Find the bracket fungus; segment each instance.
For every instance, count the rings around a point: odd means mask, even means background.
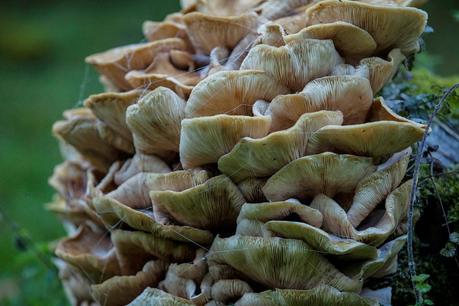
[[[60,242],[55,250],[64,286],[73,305],[277,305],[377,305],[377,300],[365,296],[365,287],[371,280],[396,272],[398,254],[406,239],[404,234],[411,181],[405,179],[412,145],[423,137],[426,127],[395,114],[377,94],[395,75],[403,61],[418,50],[427,15],[416,7],[424,1],[402,0],[314,0],[181,0],[182,11],[168,16],[161,22],[145,21],[143,31],[148,42],[125,46],[90,56],[85,60],[98,70],[107,92],[90,96],[81,108],[64,112],[64,119],[54,124],[53,131],[59,140],[65,161],[56,168],[50,182],[57,194],[48,208],[62,219],[70,236]]]

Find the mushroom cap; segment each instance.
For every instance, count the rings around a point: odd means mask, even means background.
[[[309,113],[324,110],[341,111],[344,116],[344,124],[361,123],[365,121],[367,113],[372,103],[373,97],[373,92],[367,79],[357,76],[329,76],[313,80],[306,85],[302,92],[294,94],[277,96],[271,103],[268,111],[272,112],[272,131],[280,130],[293,126],[300,116],[305,113]]]
[[[92,65],[97,69],[99,73],[103,75],[118,88],[122,90],[128,90],[133,87],[125,80],[125,75],[131,70],[139,70],[147,68],[153,61],[157,54],[176,49],[181,50],[185,50],[188,48],[185,41],[179,38],[168,38],[166,39],[159,40],[152,42],[128,45],[92,55],[86,58],[86,62]]]
[[[165,156],[170,155],[170,152],[178,152],[180,135],[180,122],[185,116],[185,101],[171,90],[163,87],[159,87],[141,98],[137,103],[128,107],[126,115],[126,122],[133,134],[134,140],[134,144],[138,152],[149,154],[156,154],[160,156]]]
[[[382,202],[401,182],[406,173],[410,156],[411,150],[405,150],[399,158],[399,160],[386,168],[375,172],[362,180],[361,180],[356,188],[352,204],[347,212],[347,216],[350,222],[354,227],[358,227],[363,220],[376,208],[378,204]]]
[[[216,16],[237,16],[245,13],[257,7],[258,5],[267,0],[234,0],[230,1],[224,0],[197,0],[197,11],[201,12],[205,14]]]
[[[426,131],[418,125],[404,122],[386,121],[377,121],[368,123],[344,126],[332,125],[325,126],[314,133],[310,138],[308,145],[308,154],[317,154],[323,152],[333,152],[338,153],[372,157],[378,160],[385,158],[410,146],[421,139]]]
[[[279,47],[264,45],[258,45],[252,48],[242,63],[241,70],[254,69],[263,70],[274,78],[279,84],[283,84],[292,91],[299,91],[311,80],[328,75],[332,71],[333,67],[342,62],[341,57],[335,49],[332,40],[327,40],[305,39],[299,34],[293,34],[285,37],[286,45]]]
[[[246,70],[242,71],[224,71],[213,74],[202,81],[194,88],[186,105],[185,112],[187,118],[202,116],[208,116],[217,114],[238,115],[252,115],[252,105],[258,100],[263,100],[270,101],[278,95],[287,93],[288,89],[282,85],[273,80],[271,76],[262,71],[254,70]]]
[[[186,27],[182,24],[176,21],[169,21],[157,22],[148,20],[143,23],[142,28],[143,33],[146,38],[151,42],[164,39],[171,38],[180,38],[187,42],[189,41],[188,35],[186,31]]]
[[[306,205],[304,205],[297,201],[291,200],[286,201],[261,203],[247,203],[243,205],[237,220],[238,224],[236,234],[252,236],[266,236],[266,230],[262,225],[272,220],[282,220],[297,219],[302,222],[310,224],[316,227],[320,228],[322,224],[322,216],[320,212]]]
[[[272,133],[260,139],[246,138],[241,139],[231,152],[221,157],[218,162],[219,170],[229,176],[233,181],[238,182],[251,177],[267,177],[273,174],[288,163],[305,155],[309,138],[312,133],[324,126],[331,124],[342,124],[342,112],[322,111],[302,115],[292,128],[285,130]]]
[[[335,47],[344,57],[353,59],[366,57],[372,55],[378,46],[372,36],[366,31],[350,23],[339,21],[329,23],[322,23],[309,26],[297,33],[306,39],[315,39],[326,40],[331,39],[333,42]],[[285,38],[288,42],[289,37]]]
[[[167,269],[167,263],[160,260],[147,262],[141,270],[134,275],[124,276],[115,276],[102,283],[93,285],[91,287],[91,294],[100,305],[106,305],[121,306],[126,305],[136,298],[147,287],[151,286],[153,287],[157,285]]]
[[[79,229],[75,235],[60,241],[57,246],[55,252],[56,256],[76,267],[81,271],[93,282],[99,282],[109,278],[120,273],[120,268],[118,264],[116,254],[111,241],[109,237],[95,232],[84,226]]]
[[[188,63],[190,66],[182,68],[177,68],[171,60],[177,60],[177,53],[172,53],[172,51],[181,51],[179,50],[171,50],[171,51],[158,54],[150,65],[145,70],[132,70],[126,74],[125,79],[135,88],[142,88],[152,90],[162,86],[173,90],[178,95],[183,98],[187,98],[191,92],[192,88],[202,79],[198,72],[191,71],[190,67],[194,67],[194,63]],[[175,54],[174,59],[170,54]]]
[[[351,239],[341,238],[326,232],[315,226],[299,222],[272,220],[274,221],[268,221],[265,225],[266,229],[276,235],[284,238],[301,240],[308,244],[312,248],[325,256],[330,256],[338,260],[364,260],[376,258],[377,254],[377,249],[374,247]]]
[[[132,208],[142,208],[151,207],[151,201],[149,196],[149,192],[155,190],[160,191],[162,190],[181,191],[203,183],[209,178],[209,174],[205,170],[193,169],[195,170],[181,171],[177,171],[165,173],[139,173],[126,181],[115,190],[106,195]]]
[[[126,160],[121,167],[114,175],[114,182],[118,185],[120,185],[132,177],[139,173],[167,173],[171,172],[170,167],[162,160],[160,158],[153,155],[149,155],[138,153],[131,158]]]
[[[170,218],[180,224],[189,225],[197,228],[213,230],[223,230],[228,231],[234,228],[236,219],[239,213],[241,207],[245,201],[237,186],[233,184],[229,178],[223,175],[221,175],[210,179],[204,183],[180,192],[170,191],[151,191],[150,196],[152,200],[155,215],[163,215],[167,218]]]
[[[153,305],[172,306],[182,306],[195,305],[191,301],[175,296],[158,289],[149,287],[144,290],[135,300],[131,302],[128,306],[149,306]]]
[[[194,258],[196,246],[192,244],[172,240],[160,237],[151,233],[147,233],[139,231],[128,231],[117,229],[111,232],[111,239],[116,249],[116,256],[120,265],[123,275],[133,274],[141,270],[145,263],[153,259],[160,259],[166,261],[181,262],[189,260]]]
[[[418,39],[424,31],[427,21],[427,15],[425,12],[415,8],[373,5],[356,1],[347,1],[327,0],[322,1],[307,9],[306,14],[311,24],[328,23],[338,21],[348,22],[365,30],[373,37],[377,44],[376,53],[389,50],[395,48],[400,48],[403,54],[411,54],[416,52],[419,48]]]
[[[83,115],[73,114],[64,121],[57,121],[53,126],[53,134],[73,147],[96,169],[102,172],[107,171],[111,164],[122,157],[121,152],[102,139],[97,127],[97,121],[92,115],[84,114]]]
[[[181,242],[187,242],[194,241],[199,244],[208,245],[212,242],[213,236],[210,232],[205,231],[186,226],[166,225],[160,224],[156,222],[153,215],[153,211],[137,210],[131,208],[115,200],[108,197],[98,197],[94,199],[93,204],[96,211],[104,221],[108,229],[112,230],[116,228],[123,228],[123,224],[134,230],[151,233],[158,237]]]
[[[266,136],[269,131],[271,123],[271,118],[267,116],[259,117],[240,116],[216,115],[217,116],[191,118],[182,120],[182,127],[180,135],[180,159],[182,166],[186,169],[217,162],[220,157],[231,151],[241,138],[245,137],[260,138]]]
[[[338,270],[322,256],[313,250],[303,241],[291,239],[271,238],[263,238],[236,235],[228,238],[216,238],[211,247],[208,264],[217,263],[227,264],[248,278],[268,287],[275,288],[310,289],[319,285],[330,285],[342,291],[358,292],[361,288],[360,282],[349,278]]]
[[[276,289],[271,291],[266,291],[259,293],[249,293],[244,295],[234,306],[267,306],[290,305],[315,306],[327,306],[331,305],[344,306],[348,305],[359,306],[373,306],[380,305],[376,301],[362,297],[356,293],[342,292],[330,286],[325,285],[321,285],[308,290]]]
[[[142,93],[140,90],[132,90],[132,91],[121,93],[116,93],[110,92],[92,95],[84,102],[84,105],[91,110],[95,117],[104,123],[118,134],[127,140],[132,141],[132,135],[126,123],[126,110],[130,105],[135,104],[140,97]]]
[[[292,198],[307,199],[322,193],[326,194],[331,197],[343,193],[348,193],[353,192],[360,180],[372,173],[376,170],[371,158],[349,155],[340,155],[328,152],[320,154],[302,157],[289,163],[269,178],[262,190],[269,201],[277,201]]]
[[[330,233],[339,237],[348,238],[365,243],[376,246],[380,245],[394,232],[398,225],[406,216],[409,202],[409,195],[412,184],[412,181],[407,181],[389,194],[385,201],[385,209],[383,216],[375,215],[373,219],[372,216],[367,217],[366,224],[362,224],[356,229],[350,222],[344,209],[336,202],[323,194],[318,195],[311,204],[312,207],[320,211],[323,215],[323,229]]]
[[[198,52],[199,53],[209,54],[216,47],[223,47],[229,49],[233,49],[240,40],[256,28],[258,17],[256,13],[246,13],[236,16],[216,16],[208,15],[197,12],[193,12],[185,15],[183,19],[187,30],[188,35],[193,45]]]
[[[242,181],[237,184],[238,188],[241,192],[246,201],[250,203],[263,202],[267,201],[266,200],[262,190],[263,187],[266,182],[266,179],[258,178],[249,178]]]
[[[245,294],[253,291],[249,284],[247,282],[237,279],[228,279],[226,280],[219,280],[212,285],[211,292],[211,297],[216,301],[224,303],[228,303],[232,301],[237,300]]]

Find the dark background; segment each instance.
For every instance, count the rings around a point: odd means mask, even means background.
[[[58,149],[50,131],[53,122],[60,118],[63,110],[74,107],[89,94],[100,91],[96,73],[84,64],[84,56],[118,46],[142,41],[141,25],[144,20],[160,20],[167,14],[178,9],[178,1],[120,1],[71,1],[67,0],[49,1],[0,1],[0,207],[5,215],[0,214],[0,305],[64,305],[65,301],[54,273],[31,253],[20,249],[30,249],[30,245],[24,245],[17,239],[21,234],[30,235],[39,250],[45,252],[47,248],[47,243],[65,234],[55,217],[43,209],[43,205],[51,199],[53,192],[47,185],[47,179],[51,174],[54,165],[60,162]],[[441,75],[459,74],[459,0],[432,0],[425,8],[431,14],[429,23],[434,29],[434,33],[425,35],[426,52],[418,57],[416,65],[425,67]],[[11,220],[18,225],[17,229],[12,228]]]

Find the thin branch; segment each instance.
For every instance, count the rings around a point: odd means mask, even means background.
[[[421,142],[418,146],[414,167],[413,180],[413,185],[410,194],[410,199],[408,211],[408,234],[407,243],[408,263],[408,267],[415,295],[417,305],[422,305],[423,301],[422,293],[417,289],[413,278],[416,276],[416,269],[414,257],[413,246],[414,227],[413,223],[414,211],[414,204],[416,200],[416,194],[419,176],[421,162],[425,148],[428,134],[434,119],[441,109],[446,99],[459,87],[459,82],[451,87],[444,91],[443,95],[435,106],[433,111],[429,118],[424,135]]]

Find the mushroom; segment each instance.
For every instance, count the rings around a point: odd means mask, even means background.
[[[189,38],[198,53],[210,54],[215,47],[222,47],[232,50],[240,40],[256,28],[258,16],[254,13],[247,13],[236,16],[218,16],[206,15],[198,12],[195,12],[184,15],[184,20]]]
[[[150,196],[152,200],[155,216],[162,216],[164,219],[163,223],[172,220],[180,224],[187,225],[202,229],[230,231],[235,228],[235,222],[241,207],[245,200],[236,185],[235,186],[227,176],[221,175],[210,179],[204,183],[180,192],[172,191],[151,191]]]
[[[163,87],[159,87],[153,91],[148,93],[135,104],[128,107],[126,115],[126,122],[133,134],[135,147],[137,151],[145,154],[155,154],[159,156],[170,156],[171,152],[178,152],[180,135],[180,123],[185,115],[185,101],[171,90]]]
[[[287,95],[280,95],[273,100],[269,107],[272,117],[272,130],[275,131],[288,128],[294,125],[302,114],[323,110],[342,111],[344,118],[344,124],[361,123],[365,121],[368,111],[371,106],[373,98],[373,93],[369,81],[364,78],[356,76],[329,76],[316,79],[306,85],[303,90],[299,93]]]
[[[328,75],[334,67],[342,62],[341,57],[335,49],[332,40],[304,39],[300,33],[289,35],[284,37],[286,45],[278,47],[260,44],[252,48],[242,63],[241,68],[243,70],[254,69],[263,70],[278,82],[284,85],[292,91],[299,91],[311,80]]]
[[[122,184],[115,190],[114,190],[106,195],[132,208],[145,208],[150,206],[151,202],[149,196],[149,192],[155,190],[160,191],[162,190],[181,191],[203,183],[209,178],[209,174],[205,170],[193,169],[195,170],[181,171],[177,171],[165,173],[140,173],[132,177]]]
[[[202,81],[194,88],[186,105],[185,112],[187,118],[220,114],[235,115],[252,115],[252,105],[258,100],[263,100],[270,101],[278,95],[288,93],[288,89],[278,83],[263,71],[253,70],[246,70],[242,71],[224,71],[213,74]]]
[[[148,287],[134,300],[127,306],[147,306],[154,305],[175,306],[180,306],[195,305],[191,301],[175,296],[158,289]]]
[[[167,173],[171,172],[170,167],[162,160],[160,158],[153,155],[149,155],[138,153],[131,158],[126,160],[121,167],[114,175],[114,182],[118,185],[122,184],[129,179],[137,174],[142,173]]]
[[[376,169],[372,162],[371,158],[349,155],[341,155],[328,152],[315,155],[307,156],[298,159],[291,162],[285,166],[268,179],[263,189],[266,198],[271,201],[276,201],[285,200],[290,198],[307,199],[322,193],[327,195],[333,197],[341,193],[348,193],[353,192],[358,183],[365,177],[373,173]]]
[[[55,252],[56,256],[76,267],[87,277],[94,282],[100,282],[120,273],[120,267],[118,263],[116,253],[110,238],[103,234],[97,233],[88,228],[83,226],[78,231],[75,235],[60,241],[56,248]]]
[[[321,285],[312,289],[306,290],[277,289],[270,291],[266,291],[259,293],[249,293],[244,295],[234,306],[276,306],[282,303],[285,305],[294,305],[296,304],[306,306],[350,305],[359,306],[375,306],[380,304],[373,300],[362,297],[355,293],[343,292],[327,285]]]
[[[100,305],[106,305],[121,306],[126,305],[136,298],[137,296],[141,294],[144,289],[151,286],[155,288],[167,269],[167,263],[160,260],[147,262],[142,269],[134,275],[124,276],[115,276],[102,283],[91,286],[91,294]]]
[[[307,244],[300,240],[275,238],[266,238],[234,235],[228,238],[215,238],[210,251],[209,264],[220,263],[227,264],[248,278],[268,287],[273,288],[310,289],[319,285],[330,285],[342,291],[358,292],[361,288],[361,282],[348,277],[335,268],[330,262],[321,255],[310,248]]]
[[[272,133],[263,138],[257,139],[246,137],[240,140],[231,152],[221,157],[218,161],[219,170],[229,176],[234,181],[239,182],[247,178],[254,177],[267,177],[273,174],[288,163],[305,155],[309,138],[315,131],[329,124],[342,124],[342,112],[321,111],[320,112],[308,113],[301,116],[292,128],[285,130]]]
[[[185,98],[189,96],[194,85],[196,85],[201,79],[200,74],[189,69],[195,65],[189,62],[190,67],[178,68],[172,62],[171,52],[165,52],[157,55],[149,66],[143,70],[132,70],[126,74],[125,79],[135,88],[142,88],[152,90],[162,86],[170,89],[177,93],[180,97]],[[175,52],[175,60],[177,60],[177,56]]]
[[[157,54],[175,49],[180,50],[186,50],[187,48],[186,42],[179,38],[169,38],[160,40],[152,42],[128,45],[109,50],[105,52],[92,55],[86,58],[86,62],[95,66],[96,69],[118,88],[122,90],[129,90],[133,88],[125,79],[125,75],[132,70],[139,70],[147,68],[153,61]]]
[[[424,11],[414,8],[373,5],[356,1],[347,1],[328,0],[322,1],[307,9],[306,14],[310,24],[327,23],[342,21],[350,23],[365,30],[373,37],[377,44],[376,53],[383,52],[395,48],[401,49],[402,53],[406,55],[414,53],[419,50],[419,46],[418,39],[424,31],[427,21],[427,15]]]
[[[271,122],[271,118],[267,116],[252,117],[244,116],[215,115],[217,116],[199,117],[183,120],[180,136],[180,159],[182,166],[186,169],[217,162],[221,156],[231,151],[238,141],[244,137],[261,138],[268,134]]]

